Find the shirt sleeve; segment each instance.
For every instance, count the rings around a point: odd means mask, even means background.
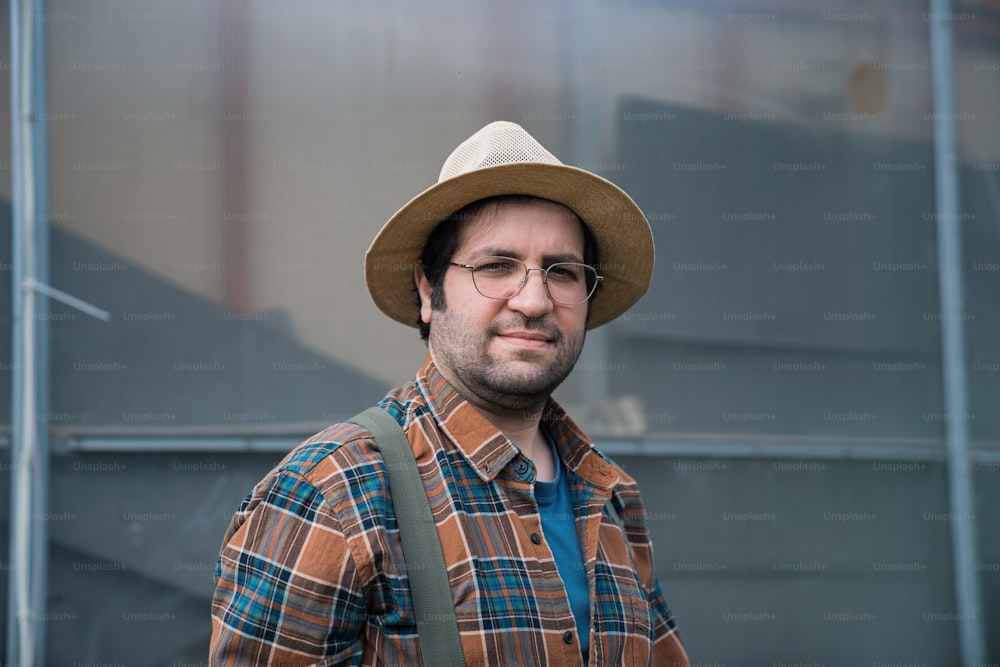
[[[650,605],[656,618],[654,653],[653,664],[668,667],[688,667],[689,661],[680,639],[672,613],[667,604],[658,579],[654,576],[654,588],[649,594]]]
[[[216,568],[216,587],[211,607],[212,629],[209,664],[215,666],[280,664],[285,665],[309,665],[360,664],[363,649],[362,632],[366,613],[363,587],[344,534],[330,504],[313,485],[294,472],[279,470],[267,478],[247,497],[227,532]]]
[[[654,617],[654,640],[652,664],[665,667],[688,667],[689,659],[681,642],[675,621],[655,572],[652,545],[646,521],[646,513],[636,491],[635,505],[626,509],[626,515],[633,521],[626,521],[626,533],[631,544],[635,567],[645,588],[647,600]]]

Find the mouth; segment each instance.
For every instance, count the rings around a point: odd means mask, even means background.
[[[554,338],[543,333],[532,331],[511,331],[496,334],[496,337],[509,344],[521,347],[536,349],[540,349],[548,346],[554,343]]]

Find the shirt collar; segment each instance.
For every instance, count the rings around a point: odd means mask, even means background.
[[[617,484],[621,477],[618,468],[596,449],[593,443],[573,420],[568,416],[560,405],[550,398],[543,414],[542,420],[548,428],[559,454],[567,469],[594,485],[609,491]]]
[[[443,432],[476,470],[482,479],[490,482],[519,454],[519,449],[454,388],[441,374],[429,354],[416,377],[416,386]],[[593,444],[557,403],[550,398],[541,418],[547,425],[561,457],[568,469],[594,485],[610,490],[620,480],[617,468],[595,449]]]

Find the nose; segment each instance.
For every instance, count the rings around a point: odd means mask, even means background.
[[[544,281],[545,275],[544,270],[537,268],[529,268],[525,281],[517,294],[507,300],[508,307],[521,313],[530,318],[538,317],[549,312],[554,308],[554,304],[550,298]],[[538,272],[537,280],[532,280],[534,272]]]

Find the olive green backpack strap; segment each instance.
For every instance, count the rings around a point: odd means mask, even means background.
[[[387,472],[389,491],[393,501],[405,559],[408,563],[407,572],[424,664],[428,666],[464,666],[464,662],[451,589],[441,544],[425,490],[410,445],[397,421],[379,406],[372,406],[349,420],[369,430],[379,445]]]

